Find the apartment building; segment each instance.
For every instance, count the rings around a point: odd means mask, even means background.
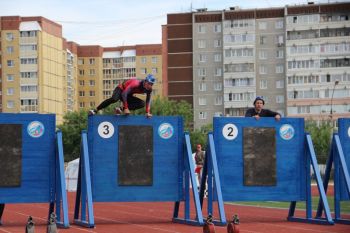
[[[288,116],[295,116],[309,118],[319,120],[334,120],[340,117],[350,117],[350,8],[350,3],[314,5],[288,7],[285,14],[286,24],[286,64],[287,70],[286,74],[287,90],[287,110]]]
[[[156,82],[153,86],[152,96],[163,96],[162,64],[162,46],[158,44],[149,44],[145,45],[136,45],[136,77],[143,79],[148,74],[153,74],[156,78]]]
[[[62,26],[43,17],[31,17],[7,16],[0,19],[0,112],[25,113],[51,113],[56,114],[57,124],[63,123],[63,114],[81,109],[87,109],[94,108],[105,99],[110,97],[115,87],[121,82],[134,77],[142,79],[150,72],[156,77],[157,82],[154,86],[154,95],[162,96],[162,46],[158,44],[127,46],[104,48],[98,45],[79,45],[62,37]]]
[[[162,91],[162,50],[160,44],[151,44],[147,45],[141,45],[129,46],[113,47],[103,48],[103,78],[102,85],[103,99],[109,98],[112,94],[115,87],[126,80],[133,78],[143,79],[148,74],[153,74],[156,78],[156,83],[153,87],[153,96],[163,96]]]
[[[206,12],[202,8],[203,12],[193,13],[193,84],[193,105],[195,122],[195,127],[199,128],[211,122],[214,116],[221,116],[224,114],[223,87],[223,76],[222,55],[223,51],[222,34],[222,12]]]
[[[258,9],[242,9],[235,7],[219,11],[209,11],[202,9],[190,13],[168,14],[168,22],[163,27],[164,62],[163,67],[163,73],[167,75],[167,84],[169,98],[179,100],[185,100],[192,104],[194,109],[194,127],[198,128],[212,122],[212,116],[224,115],[229,116],[243,116],[248,107],[253,107],[252,102],[256,96],[264,96],[267,107],[280,113],[284,116],[303,117],[318,120],[333,119],[350,116],[349,65],[350,53],[349,49],[350,31],[349,22],[350,3],[315,4],[295,6],[286,6],[278,8]],[[220,107],[219,94],[221,90],[224,104]],[[220,52],[222,56],[220,61]]]
[[[78,74],[78,44],[77,44],[73,42],[66,42],[64,44],[66,59],[67,59],[65,69],[66,69],[65,74],[66,72],[66,92],[64,96],[65,97],[64,102],[65,107],[66,105],[66,109],[65,113],[68,112],[72,112],[78,109],[78,103],[77,98],[78,94],[77,89],[78,91],[78,78],[77,80]]]
[[[17,113],[55,113],[57,121],[61,123],[65,107],[62,100],[64,95],[66,84],[64,80],[65,75],[64,70],[66,59],[63,52],[62,26],[43,17],[31,17],[7,16],[0,18],[1,32],[1,98],[2,112]]]

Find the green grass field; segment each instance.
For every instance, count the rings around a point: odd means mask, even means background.
[[[245,205],[252,206],[266,207],[279,208],[289,208],[290,202],[283,202],[268,201],[264,202],[230,202],[233,204]],[[350,201],[342,201],[341,204],[341,213],[344,214],[350,214]],[[316,212],[318,204],[319,198],[319,197],[312,197],[312,207]],[[331,212],[334,212],[334,201],[333,197],[328,197],[328,202],[330,206]],[[305,210],[306,208],[305,201],[301,201],[303,202],[297,202],[297,204],[296,208]]]

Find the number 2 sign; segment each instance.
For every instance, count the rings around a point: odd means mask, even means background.
[[[228,140],[233,140],[237,137],[238,133],[238,131],[237,127],[233,124],[227,124],[223,127],[222,132],[223,136]]]

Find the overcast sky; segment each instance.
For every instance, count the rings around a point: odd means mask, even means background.
[[[208,8],[208,10],[218,10],[227,9],[233,6],[238,6],[244,9],[278,7],[282,7],[286,5],[306,4],[308,0],[229,0],[122,0],[0,0],[0,16],[42,16],[58,23],[62,25],[63,31],[63,36],[69,41],[73,41],[81,45],[100,45],[104,47],[112,47],[124,45],[149,44],[161,43],[161,25],[166,24],[166,16],[170,13],[175,13],[188,12],[200,8]],[[313,2],[318,3],[336,2],[331,0],[319,0]],[[343,2],[350,0],[339,0]]]

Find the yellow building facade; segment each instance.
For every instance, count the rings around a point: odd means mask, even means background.
[[[131,78],[144,79],[147,74],[153,74],[157,80],[153,92],[153,96],[162,96],[162,44],[157,44],[111,47],[102,47],[98,45],[80,45],[62,37],[62,26],[43,17],[32,17],[6,16],[0,18],[0,112],[13,113],[47,113],[56,114],[57,125],[63,123],[63,116],[68,112],[95,108],[105,99],[110,97],[115,87],[120,83]]]

